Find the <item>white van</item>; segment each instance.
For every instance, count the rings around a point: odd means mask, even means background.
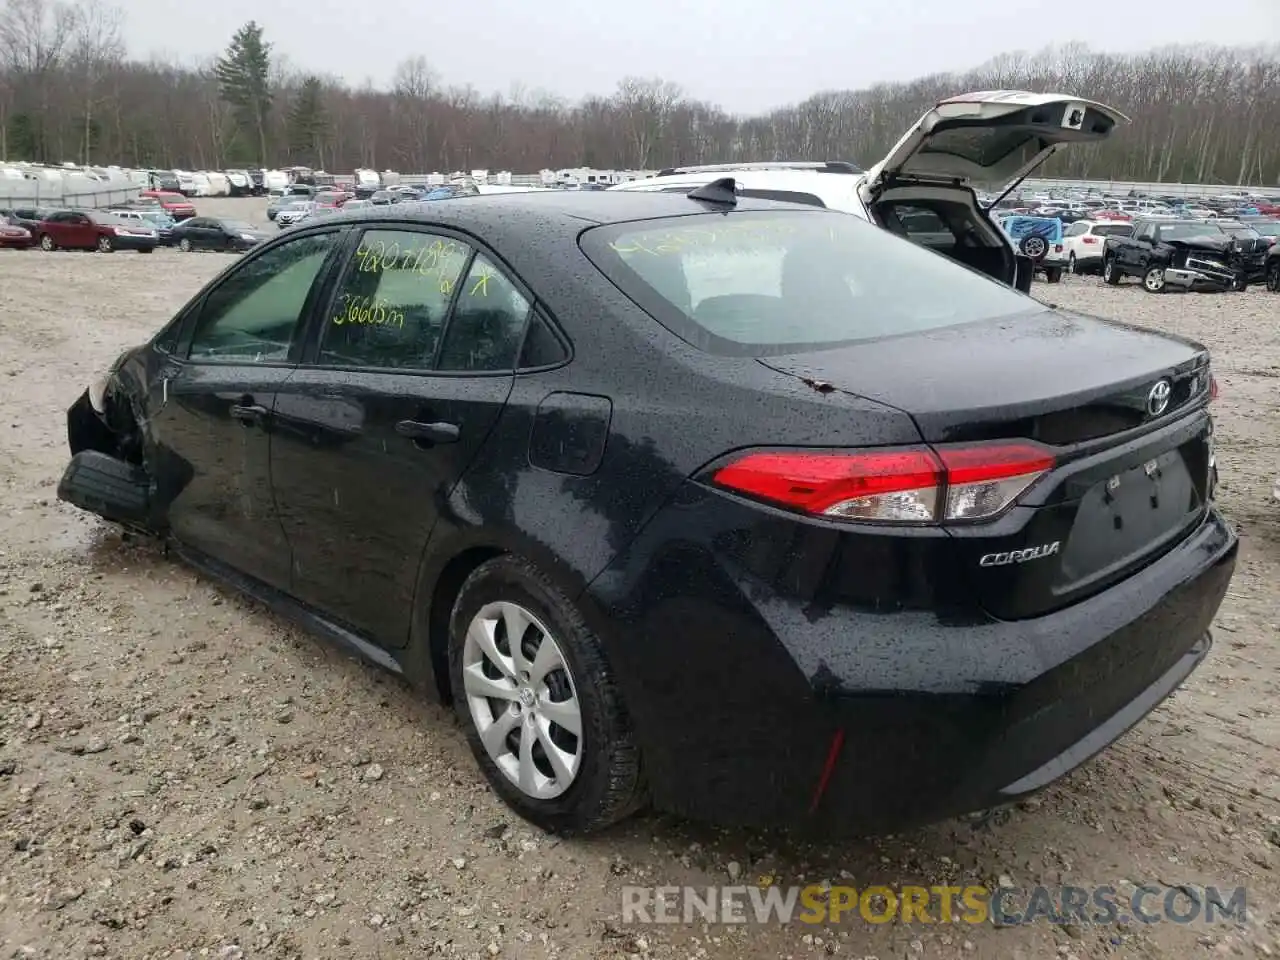
[[[231,195],[231,186],[230,181],[226,175],[218,172],[209,172],[204,175],[208,178],[210,191],[209,195],[219,197]]]

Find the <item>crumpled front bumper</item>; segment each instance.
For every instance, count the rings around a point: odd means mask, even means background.
[[[1169,267],[1164,270],[1165,284],[1190,289],[1200,288],[1229,289],[1237,280],[1237,274],[1230,266],[1214,261],[1188,256],[1184,266],[1179,268]]]

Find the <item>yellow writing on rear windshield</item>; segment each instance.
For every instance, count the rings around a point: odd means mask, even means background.
[[[666,256],[737,246],[753,247],[762,245],[796,233],[798,228],[789,218],[767,217],[732,221],[713,227],[684,227],[662,231],[649,231],[627,234],[608,245],[614,252],[623,256],[636,255]]]

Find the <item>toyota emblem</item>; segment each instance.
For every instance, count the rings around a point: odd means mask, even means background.
[[[1146,407],[1149,415],[1155,417],[1164,413],[1169,404],[1171,393],[1171,383],[1167,380],[1159,380],[1151,389],[1148,395]]]

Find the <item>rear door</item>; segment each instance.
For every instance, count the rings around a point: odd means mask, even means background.
[[[276,395],[293,372],[301,347],[301,320],[317,300],[330,261],[339,247],[340,230],[298,237],[240,262],[194,307],[174,358],[152,389],[150,427],[160,499],[168,504],[169,527],[179,540],[206,555],[277,589],[289,588],[290,552],[272,498],[269,455]]]
[[[366,227],[347,263],[331,303],[320,314],[302,367],[280,390],[271,459],[276,502],[293,551],[292,594],[383,648],[400,648],[407,642],[419,563],[441,508],[483,446],[511,391],[516,356],[531,301],[490,255],[445,230],[399,224]]]

